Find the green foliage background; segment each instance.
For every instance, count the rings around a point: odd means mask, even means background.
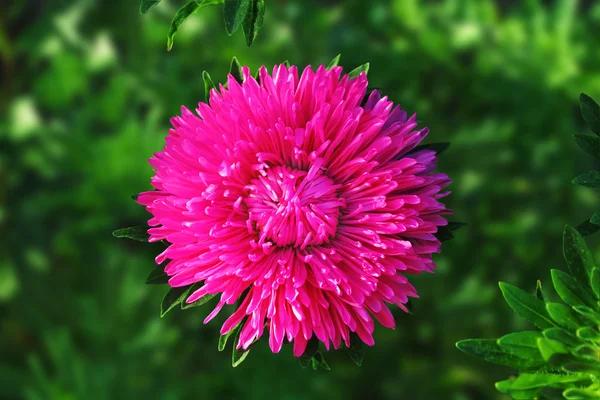
[[[235,399],[504,399],[492,385],[511,373],[511,369],[495,366],[457,351],[454,342],[469,337],[497,337],[531,327],[508,309],[496,285],[499,280],[533,291],[536,278],[549,283],[549,268],[563,268],[560,242],[564,223],[578,224],[597,210],[598,197],[592,190],[570,185],[571,178],[596,166],[576,149],[572,134],[586,132],[577,107],[580,91],[600,99],[600,4],[592,1],[374,0],[268,0],[264,26],[250,50],[240,32],[230,38],[224,31],[221,8],[205,7],[179,30],[174,49],[167,54],[165,43],[170,20],[183,2],[165,0],[142,17],[138,1],[88,0],[14,1],[3,7],[0,16],[0,350],[0,398],[53,399]],[[151,169],[146,160],[161,147],[172,117],[183,103],[192,108],[203,96],[202,70],[209,70],[214,80],[225,76],[232,55],[254,68],[287,60],[297,65],[326,63],[339,53],[348,70],[370,61],[369,79],[431,128],[430,141],[452,141],[452,147],[443,156],[439,167],[454,179],[448,201],[458,219],[468,223],[437,257],[438,273],[413,279],[422,298],[414,303],[414,316],[397,312],[398,330],[375,329],[376,347],[368,349],[362,369],[341,354],[328,356],[332,372],[302,370],[288,348],[274,356],[262,341],[241,366],[232,370],[228,353],[217,353],[218,320],[205,327],[201,322],[209,310],[195,309],[158,316],[163,288],[143,285],[159,247],[117,240],[109,234],[117,228],[136,224],[147,216],[128,196],[148,188]],[[597,249],[598,239],[592,236],[590,247]]]

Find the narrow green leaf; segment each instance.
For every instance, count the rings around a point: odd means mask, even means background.
[[[592,363],[583,361],[574,361],[563,364],[563,370],[570,373],[574,374],[581,373],[589,380],[590,378],[590,374],[600,376],[600,364],[596,363]]]
[[[353,78],[357,77],[363,72],[366,74],[368,74],[369,69],[370,65],[369,63],[366,63],[362,65],[349,72],[349,78]]]
[[[576,337],[571,334],[567,331],[561,328],[551,328],[543,331],[543,335],[548,339],[554,340],[562,343],[567,346],[576,346],[581,344],[581,341]]]
[[[580,325],[579,319],[575,313],[571,310],[571,308],[559,303],[546,303],[546,308],[551,318],[559,325],[567,330],[574,331],[578,329]]]
[[[119,229],[112,232],[112,235],[117,238],[125,238],[142,242],[148,242],[149,236],[147,232],[148,228],[147,226],[135,226],[131,227]]]
[[[595,262],[584,238],[577,230],[570,226],[566,225],[563,232],[563,254],[572,275],[577,280],[585,287],[595,266]]]
[[[254,41],[258,33],[262,26],[264,18],[265,10],[265,4],[264,0],[251,0],[250,2],[249,9],[244,20],[243,25],[243,29],[246,41],[247,46],[250,47]]]
[[[239,62],[236,57],[233,57],[230,65],[230,69],[229,74],[233,76],[236,81],[240,84],[244,83],[243,82],[242,66]]]
[[[204,82],[205,96],[205,101],[208,103],[210,95],[210,90],[212,89],[216,89],[216,87],[207,71],[203,71],[202,76]]]
[[[207,294],[205,295],[199,299],[191,303],[182,302],[181,307],[184,310],[189,308],[201,306],[207,303],[216,296],[218,295],[216,294]],[[193,289],[192,291],[191,289],[190,294],[193,293]]]
[[[141,0],[140,7],[140,13],[144,14],[148,12],[148,10],[159,3],[160,3],[161,0]]]
[[[289,69],[291,66],[291,65],[288,60],[285,60],[283,63],[284,66]]]
[[[509,381],[511,383],[505,385],[506,388],[522,390],[537,388],[558,384],[562,384],[579,382],[588,380],[590,379],[583,374],[567,375],[562,375],[546,373],[526,373],[518,376],[515,380]]]
[[[590,97],[583,93],[580,93],[580,103],[581,113],[588,126],[592,131],[598,135],[600,135],[600,106]]]
[[[584,340],[593,341],[600,341],[600,333],[597,328],[587,327],[583,327],[578,329],[576,333],[578,337]]]
[[[225,349],[228,339],[233,335],[237,335],[238,330],[240,330],[242,326],[242,323],[245,322],[246,318],[243,319],[243,320],[234,327],[226,334],[222,335],[219,337],[218,346],[218,351],[222,351]],[[234,341],[233,347],[237,346],[237,342]]]
[[[570,275],[560,270],[552,269],[551,274],[552,280],[556,291],[565,302],[571,306],[582,306],[593,305],[594,301],[591,294],[577,281]]]
[[[172,287],[165,295],[162,301],[161,306],[161,317],[164,317],[164,315],[177,306],[185,299],[190,287],[186,286],[187,287]]]
[[[506,350],[499,346],[495,339],[466,339],[456,343],[456,347],[463,352],[485,359],[487,361],[498,364],[511,367],[519,370],[523,370],[543,365],[543,361],[521,358],[510,353]]]
[[[546,303],[548,302],[548,299],[546,295],[542,286],[541,280],[537,280],[536,285],[536,297],[537,299]]]
[[[319,342],[318,337],[314,336],[308,340],[306,348],[303,354],[299,357],[299,361],[302,367],[305,368],[310,364],[313,357],[318,351]]]
[[[600,300],[600,268],[596,267],[592,270],[590,281],[591,287],[596,297],[596,298]]]
[[[146,284],[164,284],[168,283],[169,277],[164,271],[164,267],[160,265],[157,265],[150,273],[147,277],[146,280]]]
[[[232,365],[234,368],[238,366],[245,360],[248,355],[250,351],[250,346],[249,348],[245,350],[241,348],[237,350],[237,344],[239,343],[239,339],[241,331],[241,329],[238,329],[235,336],[232,355]]]
[[[568,349],[560,342],[552,339],[542,338],[538,338],[538,346],[544,360],[548,361],[553,355],[558,354],[569,354]]]
[[[581,174],[572,180],[572,183],[575,184],[587,187],[594,188],[600,187],[600,172],[593,170],[586,173]]]
[[[529,400],[536,399],[540,388],[528,389],[518,389],[514,388],[514,380],[506,380],[504,381],[496,382],[495,386],[498,391],[505,394],[509,396],[514,400]]]
[[[347,352],[352,360],[356,365],[361,366],[364,358],[363,342],[360,339],[357,334],[353,333],[352,332],[350,340],[350,347],[347,348]]]
[[[574,137],[578,146],[586,153],[594,157],[600,158],[600,138],[589,135],[579,134],[575,134]]]
[[[341,56],[341,54],[338,54],[337,56],[333,58],[329,64],[326,66],[327,70],[329,70],[334,67],[337,66],[338,66]]]
[[[319,367],[329,371],[331,369],[320,351],[317,351],[313,357],[312,358],[312,367],[315,371]]]
[[[537,339],[542,337],[541,333],[534,331],[524,331],[522,332],[518,332],[505,335],[497,340],[498,345],[510,353],[521,358],[535,358],[539,359],[540,363],[544,363],[537,345]]]
[[[543,302],[539,300],[533,295],[526,292],[517,287],[504,282],[500,282],[499,285],[504,297],[511,308],[521,316],[541,329],[545,329],[557,326],[550,318]]]
[[[227,33],[231,36],[237,31],[246,17],[247,13],[249,12],[250,0],[225,0],[223,7],[225,25]]]
[[[193,14],[201,8],[205,4],[201,4],[195,1],[190,1],[178,10],[172,20],[167,36],[167,50],[170,51],[173,46],[174,37],[176,33],[182,24]]]
[[[591,308],[586,306],[574,306],[573,309],[582,315],[595,324],[599,324],[600,326],[600,313],[597,312]]]
[[[450,147],[450,142],[439,142],[437,143],[432,143],[420,145],[411,150],[411,153],[423,150],[434,150],[438,156],[439,155]]]

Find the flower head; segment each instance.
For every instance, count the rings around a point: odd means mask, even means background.
[[[157,259],[157,263],[168,261],[164,269],[173,288],[201,282],[202,286],[185,300],[190,303],[210,294],[220,294],[219,303],[204,323],[212,319],[226,304],[238,306],[221,328],[222,335],[241,324],[237,348],[246,348],[268,331],[270,348],[278,353],[285,339],[293,344],[295,356],[301,356],[313,334],[327,347],[350,346],[350,333],[354,331],[363,342],[373,346],[374,319],[387,328],[395,328],[395,322],[388,305],[393,304],[406,311],[408,297],[418,297],[407,276],[435,269],[431,256],[441,248],[435,233],[448,222],[440,215],[450,213],[439,200],[448,193],[441,191],[450,181],[445,174],[435,173],[436,151],[414,149],[428,133],[428,128],[418,129],[415,119],[375,90],[366,97],[368,81],[365,73],[353,78],[342,74],[342,67],[305,69],[299,77],[297,67],[275,66],[271,74],[262,66],[256,80],[245,66],[241,85],[230,75],[226,86],[210,92],[209,104],[200,103],[195,114],[183,107],[181,115],[173,118],[165,148],[149,161],[156,171],[151,183],[156,190],[140,194],[138,200],[153,216],[149,222],[150,241],[166,240],[170,245]]]

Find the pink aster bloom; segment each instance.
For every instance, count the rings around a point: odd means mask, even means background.
[[[156,260],[159,264],[169,260],[164,269],[173,288],[203,282],[203,286],[189,295],[188,304],[210,294],[220,294],[218,305],[205,320],[206,324],[226,305],[238,305],[220,330],[224,335],[242,322],[237,348],[247,348],[268,330],[270,349],[278,353],[285,339],[293,343],[294,355],[301,356],[313,334],[328,348],[350,343],[350,333],[354,331],[365,344],[373,345],[374,318],[386,328],[396,328],[389,304],[405,309],[409,297],[418,297],[407,276],[435,270],[431,255],[440,250],[440,241],[433,235],[447,222],[441,215],[450,213],[438,199],[448,194],[441,191],[450,181],[447,175],[433,172],[437,158],[434,150],[414,150],[428,132],[427,128],[418,129],[416,120],[375,90],[365,99],[368,83],[364,72],[354,78],[342,74],[342,67],[305,69],[300,77],[297,68],[278,65],[270,72],[263,66],[256,81],[245,66],[241,85],[230,75],[226,86],[211,90],[209,104],[199,103],[195,114],[183,107],[180,116],[174,117],[164,149],[149,160],[156,171],[151,183],[156,190],[140,194],[138,200],[153,216],[149,221],[150,241],[166,240],[170,245]]]

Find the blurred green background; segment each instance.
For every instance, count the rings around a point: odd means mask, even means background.
[[[593,162],[577,150],[571,135],[586,131],[578,109],[578,94],[583,91],[600,100],[600,4],[592,1],[374,0],[268,0],[264,27],[251,49],[246,48],[242,33],[226,36],[220,7],[207,7],[182,26],[172,52],[166,52],[166,35],[171,18],[184,1],[164,0],[146,15],[139,15],[139,1],[75,0],[28,1],[16,0],[4,4],[0,13],[0,247],[0,398],[53,399],[362,399],[503,399],[492,384],[513,372],[458,352],[453,343],[467,337],[495,337],[529,327],[504,304],[496,283],[501,279],[533,291],[538,277],[549,286],[549,268],[563,268],[560,246],[563,224],[580,222],[593,212],[599,200],[593,191],[569,184],[573,175],[590,170]],[[259,343],[244,364],[233,370],[228,352],[217,353],[218,321],[202,326],[207,309],[173,312],[159,319],[159,305],[164,288],[143,285],[160,247],[113,239],[111,230],[141,223],[148,215],[128,197],[148,188],[152,170],[146,160],[162,147],[171,116],[177,114],[182,103],[192,108],[203,96],[202,70],[210,70],[214,80],[224,78],[232,55],[254,68],[287,60],[297,65],[328,63],[339,52],[347,69],[371,61],[370,81],[410,111],[418,111],[420,120],[432,129],[428,141],[452,141],[452,147],[443,156],[439,167],[454,179],[448,203],[457,213],[453,218],[468,223],[437,257],[438,273],[413,279],[421,296],[414,304],[414,316],[397,312],[397,331],[375,329],[376,346],[368,351],[362,368],[355,367],[343,353],[327,356],[332,372],[303,370],[287,348],[277,355],[270,354],[265,341]]]

